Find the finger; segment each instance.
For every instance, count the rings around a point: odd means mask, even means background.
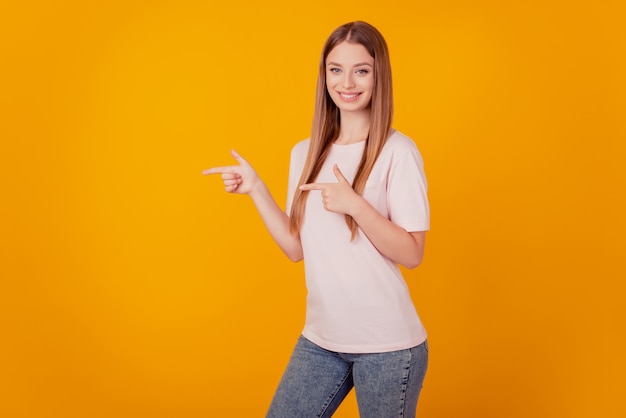
[[[207,169],[206,169],[201,173],[204,175],[216,174],[225,173],[234,173],[235,171],[235,167],[231,166],[226,166],[222,167],[215,167]]]
[[[239,179],[234,179],[232,180],[224,180],[224,185],[226,186],[230,186],[237,185],[241,183],[241,180]]]
[[[310,184],[305,184],[300,186],[299,188],[304,191],[309,190],[323,190],[327,188],[329,184],[325,183],[308,183]]]
[[[225,180],[229,180],[241,178],[241,175],[238,173],[232,173],[226,172],[228,173],[222,173],[221,177]]]
[[[231,154],[240,164],[245,165],[249,165],[249,163],[238,153],[233,149],[231,149]]]
[[[333,171],[335,175],[339,182],[340,183],[345,183],[349,184],[349,183],[345,177],[344,177],[337,164],[334,164],[333,169]]]

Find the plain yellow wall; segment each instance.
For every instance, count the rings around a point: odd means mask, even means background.
[[[300,4],[290,1],[2,1],[0,8],[0,417],[127,418],[262,417],[302,325],[305,293],[301,264],[291,264],[272,243],[248,197],[224,194],[219,178],[202,177],[202,168],[232,163],[228,151],[233,146],[256,167],[280,203],[284,202],[290,147],[309,135],[318,55],[326,36],[340,24],[359,18],[373,23],[385,34],[391,50],[397,109],[395,127],[415,139],[425,159],[433,214],[424,264],[406,274],[416,305],[429,331],[431,362],[417,415],[430,418],[626,417],[623,395],[626,370],[625,256],[626,58],[625,7],[623,1],[322,1]],[[339,410],[337,417],[357,417],[353,395]]]

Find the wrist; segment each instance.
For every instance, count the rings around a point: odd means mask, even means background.
[[[252,185],[248,194],[253,200],[261,196],[266,188],[263,182],[260,178],[257,178],[255,182]]]
[[[365,213],[366,215],[368,208],[371,207],[367,201],[360,195],[356,195],[355,201],[350,210],[347,214],[353,218],[358,222],[358,219],[362,218]]]

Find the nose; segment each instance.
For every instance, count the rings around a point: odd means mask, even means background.
[[[354,75],[351,71],[347,71],[344,73],[343,82],[343,87],[347,89],[355,86],[354,81]]]

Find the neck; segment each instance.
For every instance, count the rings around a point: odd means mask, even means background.
[[[350,144],[362,141],[366,139],[369,133],[370,125],[370,109],[366,109],[359,112],[341,112],[341,123],[339,136],[334,143],[342,145]]]

